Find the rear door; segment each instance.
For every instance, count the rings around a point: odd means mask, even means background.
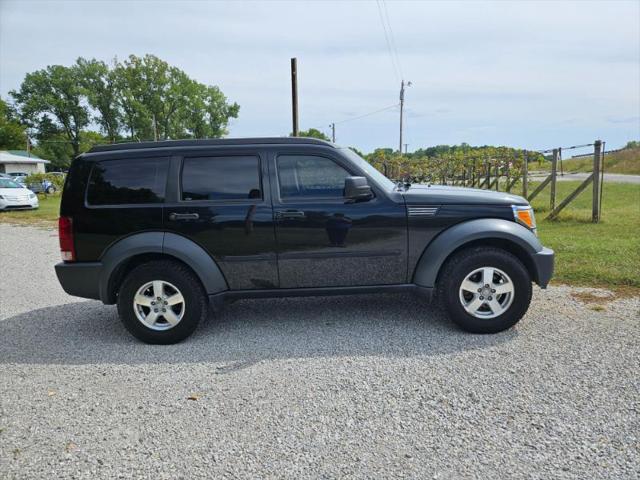
[[[242,148],[201,150],[177,156],[172,159],[170,178],[176,178],[171,184],[170,202],[164,205],[164,223],[166,231],[179,234],[199,244],[212,256],[220,268],[231,289],[250,289],[275,288],[279,287],[278,278],[274,226],[268,184],[268,168],[263,154],[258,150]]]
[[[316,153],[304,152],[299,153],[283,151],[272,156],[271,167],[272,190],[276,229],[280,282],[281,288],[351,286],[397,284],[406,282],[406,213],[403,205],[392,201],[372,185],[375,197],[367,201],[354,203],[343,198],[345,177],[362,175],[349,162],[329,152]]]

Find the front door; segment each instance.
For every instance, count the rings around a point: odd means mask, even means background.
[[[281,288],[349,286],[394,284],[406,282],[407,269],[406,252],[406,216],[404,206],[392,201],[382,192],[374,190],[374,197],[369,200],[355,203],[346,200],[343,195],[345,177],[361,175],[338,156],[289,154],[281,153],[271,157],[272,198],[274,209],[278,255],[278,266]]]

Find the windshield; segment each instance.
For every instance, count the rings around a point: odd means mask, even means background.
[[[12,180],[4,178],[0,178],[0,188],[25,188],[20,185]]]
[[[367,173],[367,175],[382,187],[388,190],[394,189],[395,184],[376,169],[369,163],[349,148],[343,148],[341,149],[349,158],[349,159]]]

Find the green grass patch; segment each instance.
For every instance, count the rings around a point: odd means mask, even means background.
[[[545,219],[549,212],[549,187],[545,188],[532,202],[535,209],[539,236],[544,245],[554,249],[556,253],[556,269],[553,282],[578,285],[611,288],[640,287],[640,185],[613,183],[604,183],[602,214],[600,224],[591,224],[592,193],[591,186],[560,213],[558,219],[550,221]],[[581,182],[557,182],[557,204],[579,186]],[[531,190],[536,187],[533,183]]]
[[[31,224],[47,226],[56,226],[59,215],[61,194],[47,195],[39,194],[39,208],[35,210],[9,211],[0,211],[0,222],[18,224]]]

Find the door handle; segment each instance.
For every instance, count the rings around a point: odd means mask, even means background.
[[[279,219],[302,219],[306,218],[306,216],[305,212],[298,210],[288,210],[284,211],[278,211],[275,216]]]
[[[190,220],[195,220],[199,219],[199,214],[197,213],[170,213],[169,218],[171,221]]]

